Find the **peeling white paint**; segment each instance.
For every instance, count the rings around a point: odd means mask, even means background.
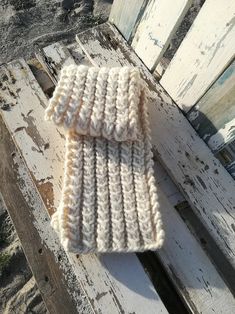
[[[171,40],[188,9],[191,3],[191,0],[160,0],[156,1],[153,0],[149,1],[142,18],[137,28],[131,45],[134,49],[137,54],[150,70],[154,70],[160,59],[167,48]],[[115,24],[118,29],[122,26]]]
[[[188,112],[198,100],[218,77],[228,65],[234,56],[235,36],[235,21],[234,17],[235,9],[235,0],[229,0],[223,1],[219,0],[207,0],[203,5],[188,33],[181,44],[174,57],[160,81],[161,84],[178,105],[178,106],[186,112]]]

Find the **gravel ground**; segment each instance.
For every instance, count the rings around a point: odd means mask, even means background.
[[[0,64],[23,56],[28,56],[39,47],[43,47],[49,44],[63,39],[69,41],[74,40],[75,34],[106,20],[110,11],[112,0],[24,0],[1,0],[0,5]]]
[[[10,314],[14,313],[18,314],[25,313],[33,313],[42,314],[47,313],[47,311],[35,282],[34,278],[28,265],[19,240],[6,209],[6,208],[4,203],[0,195],[0,313],[6,314]]]

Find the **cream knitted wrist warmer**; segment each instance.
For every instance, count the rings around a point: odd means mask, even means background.
[[[146,107],[145,91],[138,69],[126,67],[120,68],[101,68],[71,65],[63,68],[58,84],[46,110],[46,119],[54,121],[56,125],[63,125],[67,130],[64,184],[60,206],[52,217],[52,225],[58,233],[62,243],[66,250],[77,253],[100,252],[125,252],[149,250],[154,250],[162,245],[164,237],[153,170],[151,143]]]

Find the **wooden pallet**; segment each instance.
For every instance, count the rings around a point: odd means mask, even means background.
[[[211,232],[230,263],[234,264],[234,233],[227,232],[234,219],[229,215],[234,199],[234,184],[218,161],[212,157],[210,152],[171,100],[114,28],[107,23],[96,28],[78,35],[78,43],[67,47],[58,43],[45,48],[37,56],[38,61],[32,60],[27,62],[22,59],[1,67],[0,73],[2,118],[1,123],[1,177],[0,188],[18,233],[41,292],[48,308],[51,313],[157,313],[168,313],[169,305],[163,303],[135,254],[113,254],[76,256],[71,254],[66,255],[58,242],[56,235],[50,226],[47,211],[50,215],[58,205],[61,194],[65,138],[63,130],[57,128],[43,119],[45,109],[61,68],[64,64],[81,63],[111,66],[129,64],[137,65],[151,88],[153,101],[150,107],[151,126],[153,131],[153,142],[155,153],[155,171],[163,217],[167,236],[164,247],[157,253],[161,262],[187,308],[194,313],[235,313],[235,300],[224,279],[210,260],[201,245],[174,208],[187,199]],[[181,192],[172,181],[178,181]],[[224,193],[228,195],[228,199],[224,200]],[[166,173],[166,167],[173,179]]]

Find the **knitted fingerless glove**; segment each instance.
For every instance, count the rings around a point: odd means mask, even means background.
[[[56,125],[61,125],[67,129],[64,183],[60,205],[52,217],[52,225],[58,233],[62,243],[66,250],[77,253],[100,252],[126,252],[158,249],[162,245],[164,237],[153,170],[150,135],[147,117],[145,90],[138,69],[126,67],[120,68],[102,68],[71,65],[63,68],[59,81],[45,114],[46,120],[53,120]]]

